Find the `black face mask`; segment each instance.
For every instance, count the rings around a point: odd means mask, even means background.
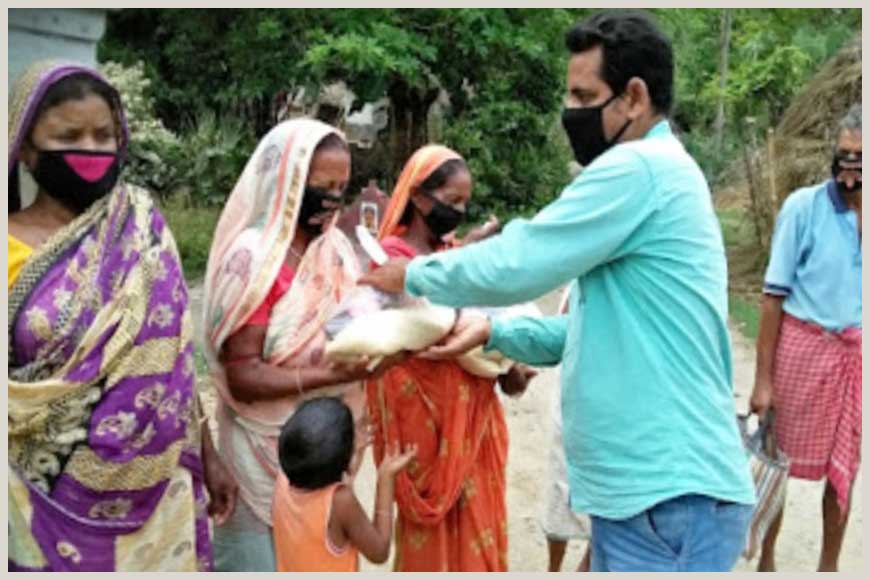
[[[428,214],[424,216],[424,221],[432,233],[439,238],[454,230],[464,221],[465,213],[454,208],[437,199],[432,194],[425,193],[433,202],[433,206]]]
[[[82,213],[113,189],[119,178],[121,163],[120,155],[115,152],[104,152],[85,150],[38,150],[37,161],[32,173],[34,179],[43,191],[76,213]]]
[[[615,94],[599,106],[575,108],[564,108],[562,114],[562,121],[563,127],[568,137],[577,162],[585,167],[617,142],[632,121],[628,119],[615,136],[609,141],[605,138],[603,126],[603,109],[619,96]]]
[[[328,189],[312,186],[306,186],[298,220],[299,227],[311,235],[321,235],[324,224],[314,224],[308,223],[312,218],[321,213],[332,211],[333,208],[325,206],[327,202],[331,202],[341,205],[342,201],[342,196],[331,194]]]
[[[861,169],[846,169],[840,164],[848,164],[861,163],[862,158],[860,154],[847,155],[843,155],[839,153],[835,153],[832,161],[831,170],[832,176],[838,189],[841,194],[851,194],[862,189]],[[860,175],[853,183],[851,187],[846,183],[837,181],[838,174],[845,171],[856,172]]]

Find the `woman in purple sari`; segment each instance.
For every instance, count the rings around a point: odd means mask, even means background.
[[[148,194],[118,180],[129,137],[119,95],[97,72],[80,66],[41,63],[28,70],[17,82],[9,102],[9,326],[8,330],[9,570],[95,571],[210,570],[212,561],[208,514],[224,520],[233,508],[235,488],[213,450],[196,398],[191,319],[186,288],[173,238]],[[39,187],[35,202],[22,210],[18,176],[20,164],[26,167]]]

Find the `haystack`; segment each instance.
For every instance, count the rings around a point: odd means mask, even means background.
[[[756,295],[761,283],[761,276],[768,256],[770,240],[777,211],[787,196],[796,189],[823,181],[829,175],[833,141],[837,122],[844,116],[852,104],[861,102],[861,37],[859,33],[844,45],[837,54],[826,63],[794,99],[767,140],[761,138],[755,148],[731,163],[720,178],[720,182],[730,184],[727,189],[716,192],[716,202],[719,207],[732,207],[735,202],[746,210],[745,215],[751,225],[752,237],[729,249],[729,274],[731,291],[747,296]]]
[[[773,133],[773,148],[762,139],[757,148],[749,153],[755,185],[761,197],[776,201],[770,205],[780,206],[789,193],[800,187],[819,182],[826,178],[830,167],[830,155],[834,137],[832,133],[837,123],[846,113],[851,104],[861,101],[861,37],[859,32],[840,49],[838,53],[826,63],[793,100]],[[745,159],[737,159],[728,166],[720,176],[719,183],[730,184],[717,193],[717,202],[724,202],[729,205],[735,194],[747,204],[752,204],[745,196],[749,187]],[[775,191],[771,191],[771,167],[773,172]]]
[[[824,180],[830,172],[830,159],[836,124],[846,113],[852,104],[861,102],[862,86],[861,51],[861,37],[859,33],[849,41],[811,80],[806,87],[790,104],[775,131],[775,167],[776,197],[779,206],[794,189]]]

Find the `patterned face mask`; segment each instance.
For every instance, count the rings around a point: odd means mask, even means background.
[[[38,150],[37,160],[33,172],[34,179],[43,191],[77,213],[84,213],[92,204],[112,190],[119,178],[121,164],[118,152],[110,152],[74,149],[63,150]]]

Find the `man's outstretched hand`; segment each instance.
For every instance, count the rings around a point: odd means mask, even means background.
[[[490,336],[491,326],[488,318],[480,314],[462,312],[450,333],[436,345],[420,352],[418,356],[432,360],[446,360],[454,358],[488,342]],[[389,260],[386,264],[359,278],[358,284],[371,286],[384,292],[395,293],[403,293],[405,286],[405,275],[407,266],[410,260],[406,258],[397,258]]]
[[[487,343],[490,337],[491,327],[489,318],[480,314],[463,311],[450,333],[437,344],[430,347],[419,354],[420,357],[432,360],[445,360],[455,358],[479,346]]]
[[[359,279],[358,284],[371,286],[381,291],[395,294],[402,293],[405,287],[405,275],[407,266],[410,261],[408,258],[393,258],[383,265],[364,275]]]

